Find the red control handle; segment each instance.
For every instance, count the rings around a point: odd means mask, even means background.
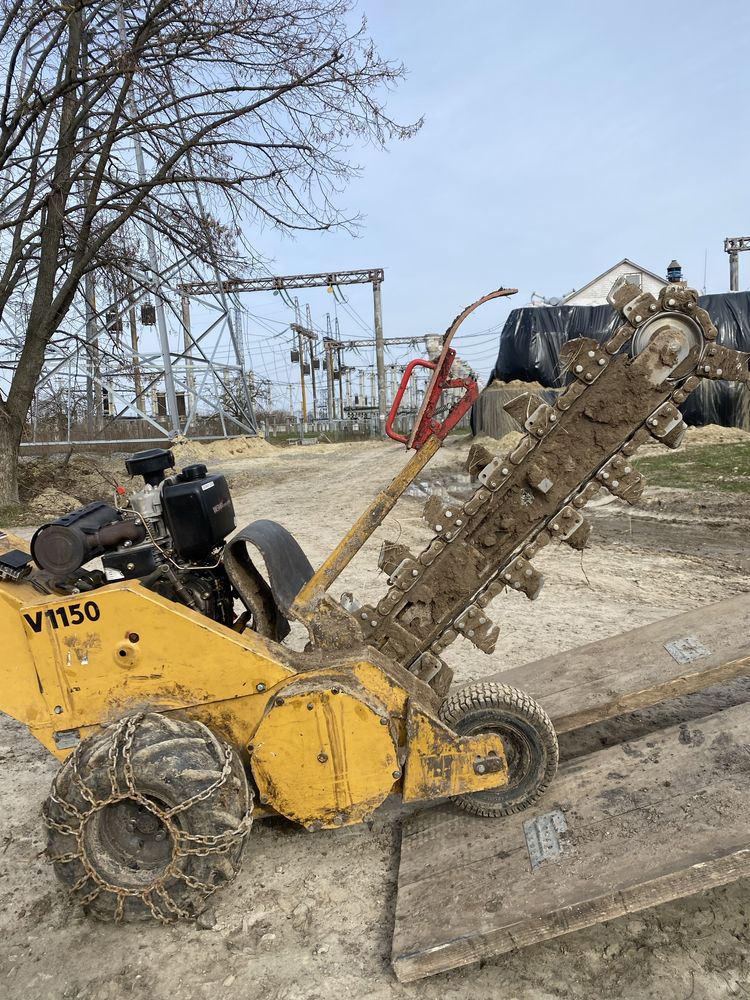
[[[452,379],[448,378],[455,356],[455,351],[449,349],[443,358],[438,372],[438,362],[416,359],[410,362],[406,368],[386,421],[385,428],[387,435],[394,440],[418,450],[432,435],[443,440],[478,399],[478,388],[475,379]],[[420,412],[419,421],[409,438],[394,431],[393,425],[413,372],[418,367],[427,368],[435,373],[428,388],[428,397],[424,402]],[[442,422],[434,418],[443,390],[448,388],[465,389],[465,395],[456,402]]]

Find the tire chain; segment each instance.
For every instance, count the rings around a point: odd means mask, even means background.
[[[749,356],[715,344],[717,332],[707,312],[697,306],[697,292],[678,283],[663,287],[658,300],[634,286],[623,286],[612,303],[625,320],[604,344],[585,338],[568,342],[560,352],[561,361],[574,378],[552,406],[528,393],[506,406],[528,431],[508,457],[491,460],[479,475],[480,485],[468,502],[451,502],[438,512],[435,503],[428,501],[424,517],[437,534],[418,557],[409,554],[389,574],[390,589],[376,605],[358,609],[363,637],[368,644],[382,650],[418,675],[427,662],[433,672],[442,664],[442,686],[451,672],[438,655],[461,634],[487,653],[493,652],[499,631],[488,618],[484,608],[506,587],[536,598],[543,580],[529,560],[554,538],[583,549],[589,529],[580,510],[603,488],[632,505],[643,492],[643,479],[629,464],[630,457],[647,441],[656,439],[670,448],[678,447],[686,427],[678,407],[704,379],[724,378],[750,383]],[[545,460],[563,454],[541,448],[542,460],[537,465],[537,449],[550,435],[559,439],[563,431],[583,439],[588,399],[606,415],[607,385],[610,391],[640,392],[641,411],[636,421],[613,413],[609,445],[588,471],[567,470],[569,480],[563,497],[544,510],[544,497],[555,484],[545,473]],[[682,363],[673,364],[660,385],[649,384],[647,367],[633,382],[633,367],[621,356],[643,324],[662,317],[668,327],[670,316],[689,324],[702,341]],[[461,566],[476,558],[477,570],[467,587],[441,591],[440,583],[447,576],[457,577]],[[528,512],[525,526],[514,528],[509,496]],[[494,529],[501,538],[500,545],[486,540]],[[530,512],[536,503],[543,511],[534,518]],[[484,540],[478,533],[490,524]],[[661,363],[657,357],[652,366],[658,371]]]
[[[81,778],[78,768],[80,753],[85,744],[81,742],[65,765],[72,769],[73,781],[81,796],[91,807],[83,812],[57,796],[57,774],[48,799],[72,818],[72,824],[61,823],[50,817],[47,802],[42,811],[45,826],[64,835],[75,838],[77,850],[61,855],[48,856],[48,862],[65,864],[79,861],[84,869],[84,875],[70,887],[74,896],[90,881],[94,887],[77,899],[85,907],[104,890],[118,897],[115,922],[122,922],[126,897],[139,898],[155,919],[162,923],[169,923],[178,918],[190,918],[191,914],[179,906],[166,888],[167,879],[174,878],[209,896],[218,889],[217,885],[201,882],[179,869],[179,859],[191,856],[203,857],[229,852],[240,837],[244,838],[252,826],[253,789],[248,789],[250,806],[237,827],[217,835],[185,834],[173,821],[173,817],[210,797],[227,782],[232,770],[233,752],[229,745],[211,734],[222,751],[223,763],[221,775],[203,790],[169,809],[164,809],[138,791],[132,764],[132,746],[136,731],[145,714],[141,713],[120,719],[112,728],[107,769],[112,793],[104,799],[97,798]],[[164,873],[143,889],[125,889],[107,882],[91,865],[83,841],[87,821],[97,810],[127,800],[136,801],[158,817],[170,835],[174,846],[172,858]],[[154,903],[154,895],[165,906],[169,916],[160,911]],[[121,764],[126,790],[121,789],[117,771]]]

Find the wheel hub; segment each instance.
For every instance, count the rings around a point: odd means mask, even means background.
[[[91,865],[104,880],[128,888],[139,889],[160,876],[173,860],[175,843],[172,833],[157,811],[136,800],[126,798],[105,805],[93,812],[87,821],[84,836],[87,857]]]

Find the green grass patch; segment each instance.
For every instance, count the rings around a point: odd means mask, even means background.
[[[750,494],[750,443],[696,446],[683,451],[645,457],[635,460],[638,469],[645,477],[648,485],[697,491],[712,489],[737,494]]]

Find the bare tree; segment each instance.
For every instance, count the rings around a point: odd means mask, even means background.
[[[87,276],[104,267],[109,276],[121,274],[123,288],[150,270],[142,258],[144,234],[155,233],[159,246],[221,270],[239,270],[237,235],[269,225],[285,230],[357,225],[339,209],[339,195],[355,169],[349,160],[352,144],[410,137],[421,124],[399,125],[386,114],[383,98],[403,74],[402,67],[383,60],[368,37],[365,22],[353,23],[352,0],[133,0],[0,0],[0,321],[20,298],[29,303],[23,330],[23,344],[6,398],[0,399],[0,505],[16,499],[16,463],[24,425],[52,336],[59,330]]]

